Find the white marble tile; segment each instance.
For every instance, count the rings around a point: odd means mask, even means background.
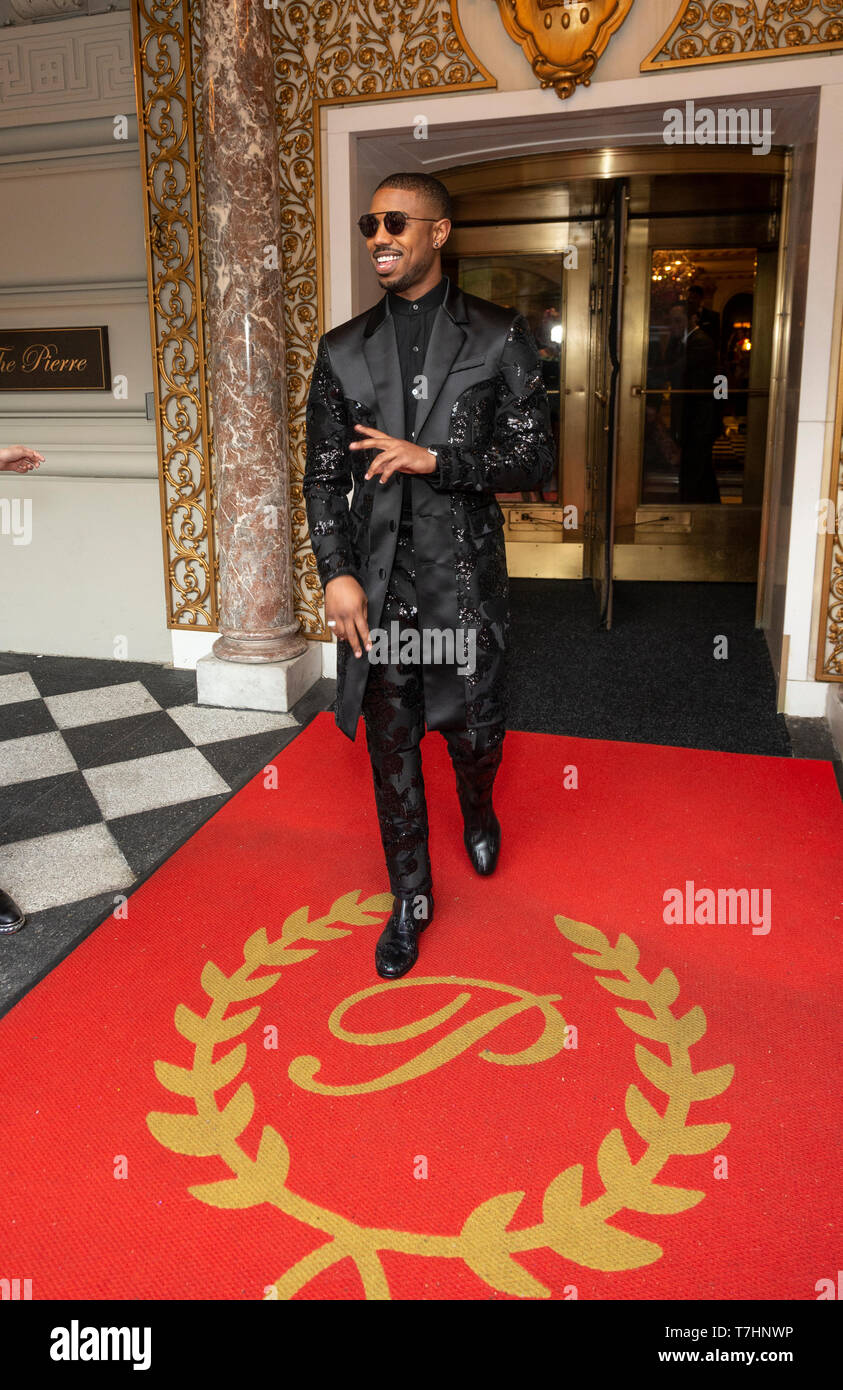
[[[83,774],[105,818],[110,819],[227,792],[231,789],[197,749],[187,749],[129,760],[85,770]]]
[[[0,786],[8,786],[32,780],[77,771],[77,765],[60,732],[50,732],[3,741],[0,745]]]
[[[238,738],[285,728],[297,726],[299,722],[290,714],[230,709],[188,704],[169,708],[167,712],[182,731],[197,745]]]
[[[140,682],[135,681],[122,684],[112,685],[45,698],[45,703],[59,728],[73,728],[100,722],[160,711],[161,707]]]
[[[112,890],[117,894],[132,885],[135,877],[107,827],[101,823],[72,830],[45,835],[4,846],[0,852],[0,875],[4,888],[27,915],[62,904],[73,902]]]
[[[32,677],[28,671],[0,676],[0,706],[13,703],[39,698],[39,692]]]

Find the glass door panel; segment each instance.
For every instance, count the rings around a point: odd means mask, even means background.
[[[563,255],[559,253],[444,257],[443,270],[464,291],[513,310],[526,318],[538,345],[544,380],[549,400],[557,460],[561,459],[564,405],[562,389],[566,351],[563,318]],[[499,500],[558,503],[560,495],[558,469],[557,475],[544,490],[497,494]]]
[[[766,397],[767,389],[753,390],[753,352],[758,256],[755,249],[723,246],[692,250],[653,247],[650,258],[650,299],[640,503],[644,505],[694,504],[739,506],[747,501],[747,478],[763,472],[767,411],[750,410],[750,392]]]

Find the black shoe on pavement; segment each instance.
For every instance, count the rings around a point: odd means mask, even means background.
[[[10,896],[0,889],[0,934],[12,934],[18,931],[25,925],[26,917]]]

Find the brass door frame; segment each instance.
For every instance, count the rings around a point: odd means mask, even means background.
[[[599,624],[608,631],[612,627],[616,496],[621,409],[620,385],[622,370],[629,190],[625,180],[619,179],[613,183],[611,195],[601,219],[593,224],[592,306],[590,340],[593,375],[589,397],[590,455],[586,463],[589,506],[584,541],[584,573],[591,578],[597,600]]]
[[[569,282],[568,272],[563,270],[561,288],[564,322],[568,321],[570,285],[580,312],[564,342],[563,400],[560,415],[561,465],[558,502],[501,502],[506,520],[507,563],[511,577],[581,578],[583,574],[583,523],[586,507],[585,468],[570,480],[565,466],[566,444],[581,438],[584,458],[588,426],[590,319],[588,312],[588,274]],[[551,254],[560,256],[574,244],[580,267],[589,267],[592,250],[592,224],[576,217],[539,223],[513,223],[495,227],[454,227],[448,240],[447,256],[457,258]],[[563,507],[575,506],[581,524],[575,529],[562,525]],[[524,533],[532,521],[532,529]]]
[[[756,627],[764,627],[768,596],[767,560],[772,522],[773,488],[777,473],[776,463],[784,447],[782,405],[782,385],[786,370],[786,358],[790,326],[790,306],[794,268],[790,266],[791,204],[793,156],[788,151],[784,172],[775,300],[767,442],[765,458],[759,551],[758,585],[756,599]]]
[[[671,146],[656,145],[555,153],[493,160],[470,166],[459,165],[436,171],[458,204],[458,219],[478,225],[489,221],[493,225],[512,214],[524,223],[544,215],[542,208],[551,206],[552,192],[561,184],[651,175],[709,173],[759,172],[759,159],[749,150],[719,147]],[[787,167],[787,150],[773,149],[764,158],[764,174],[784,174]],[[494,194],[495,219],[488,219],[489,194]]]

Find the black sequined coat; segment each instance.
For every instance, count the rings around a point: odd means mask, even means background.
[[[473,674],[461,674],[456,663],[423,665],[425,720],[430,729],[471,728],[505,719],[509,616],[503,513],[494,493],[544,488],[555,472],[555,456],[548,404],[536,344],[523,316],[462,291],[450,280],[442,307],[437,311],[422,372],[427,379],[427,395],[418,400],[415,443],[438,450],[438,465],[433,473],[412,475],[413,532],[419,629],[476,629],[476,666]],[[304,491],[311,541],[323,589],[334,576],[353,574],[367,592],[367,625],[378,627],[395,551],[402,498],[401,472],[395,472],[387,484],[363,477],[375,452],[347,449],[358,422],[406,439],[402,382],[393,322],[386,294],[374,307],[321,336],[306,411],[307,446]],[[353,741],[370,666],[365,653],[357,659],[345,641],[338,643],[336,723]]]

